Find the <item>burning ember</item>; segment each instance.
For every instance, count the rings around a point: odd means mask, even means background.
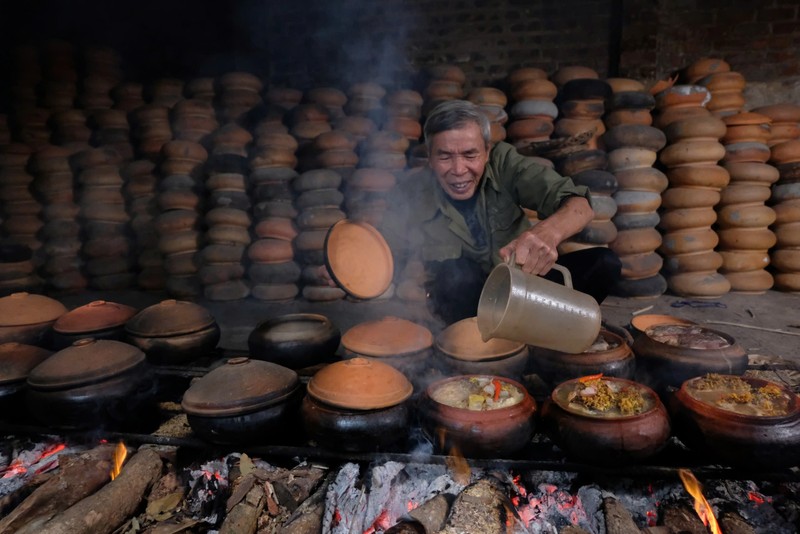
[[[719,526],[710,505],[702,493],[702,486],[693,474],[688,469],[678,469],[679,475],[687,491],[694,499],[694,509],[702,521],[709,529],[712,534],[723,534]]]
[[[114,452],[113,459],[113,465],[111,470],[110,475],[111,480],[113,480],[118,476],[121,471],[122,467],[127,456],[127,449],[125,445],[121,442],[119,442],[116,447]]]

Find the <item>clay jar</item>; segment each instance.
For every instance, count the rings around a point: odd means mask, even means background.
[[[302,390],[297,373],[290,369],[276,364],[242,357],[230,358],[224,365],[214,369],[201,378],[196,380],[183,395],[181,406],[193,431],[204,439],[216,443],[237,443],[246,442],[261,443],[280,442],[283,438],[292,434],[292,427],[302,396]]]
[[[580,379],[571,380],[558,385],[544,404],[542,410],[543,423],[552,439],[570,455],[585,461],[605,465],[641,461],[653,456],[663,448],[671,432],[670,424],[666,408],[653,390],[641,384],[623,379],[610,377],[602,379],[618,387],[629,387],[638,388],[645,400],[644,412],[632,415],[595,415],[575,408],[569,401],[568,396],[575,388]]]
[[[445,451],[450,451],[455,446],[460,453],[468,457],[505,458],[519,452],[528,444],[533,434],[536,403],[521,384],[511,379],[489,375],[463,375],[443,379],[430,384],[423,393],[419,405],[419,413],[423,431],[436,446]],[[469,379],[494,379],[517,388],[523,394],[521,402],[506,407],[486,410],[474,410],[452,406],[434,400],[436,390],[455,381],[471,380]]]
[[[19,292],[0,298],[0,343],[13,342],[36,345],[47,344],[53,323],[62,315],[67,312],[67,308],[57,300],[41,295]]]
[[[154,382],[143,352],[134,346],[114,340],[97,340],[86,338],[77,341],[71,346],[55,353],[33,369],[28,376],[26,399],[31,413],[41,423],[56,428],[86,428],[94,426],[116,426],[125,422],[141,420],[141,408],[150,400],[154,392]]]
[[[194,303],[169,299],[143,309],[128,321],[125,326],[126,341],[142,349],[151,363],[170,365],[185,363],[208,355],[215,349],[220,338],[220,329],[214,317],[203,307]]]
[[[304,428],[308,436],[322,446],[330,449],[357,452],[383,450],[397,445],[407,437],[411,411],[407,401],[413,393],[413,386],[403,374],[391,366],[376,360],[357,357],[331,364],[316,373],[310,380],[307,387],[307,394],[302,403],[301,411]]]
[[[538,348],[532,349],[532,365],[537,374],[545,381],[554,386],[564,381],[584,376],[601,373],[605,376],[624,378],[629,379],[633,378],[635,370],[635,358],[630,346],[621,336],[604,328],[599,331],[598,337],[594,344],[583,353],[572,354]]]
[[[686,380],[708,373],[714,373],[740,375],[747,369],[748,359],[746,351],[729,334],[696,325],[668,325],[660,324],[647,329],[644,334],[637,337],[632,347],[637,359],[637,378],[662,394],[669,386],[677,388]],[[693,336],[704,336],[713,338],[719,341],[706,345],[712,348],[696,348],[703,344],[690,341]],[[676,334],[660,338],[667,328]],[[665,341],[669,336],[674,339]]]
[[[699,398],[692,393],[694,384],[703,377],[694,378],[683,383],[678,391],[670,398],[669,407],[677,436],[694,450],[707,454],[714,461],[722,460],[740,466],[750,468],[778,468],[794,466],[800,462],[800,398],[783,386],[758,378],[746,376],[739,377],[755,389],[770,385],[775,387],[790,398],[789,409],[785,415],[747,415],[723,408],[719,405]]]
[[[86,338],[121,340],[124,335],[125,323],[138,312],[135,308],[122,304],[100,300],[96,300],[68,312],[58,318],[53,325],[53,347],[58,350],[70,346],[75,340]]]
[[[31,370],[51,356],[52,352],[40,347],[12,342],[0,344],[0,407],[4,407],[0,412],[4,419],[14,415],[19,406],[15,401],[19,399],[20,395],[25,389],[27,376]]]
[[[484,342],[477,327],[477,317],[470,317],[457,322],[444,329],[437,337],[435,343],[436,357],[440,365],[451,374],[490,374],[518,380],[522,377],[528,362],[529,350],[526,344],[503,339],[494,339]]]
[[[272,362],[293,369],[299,369],[326,362],[333,361],[341,340],[341,333],[326,316],[318,314],[302,313],[282,315],[260,322],[249,335],[248,340],[249,353],[252,358]]]

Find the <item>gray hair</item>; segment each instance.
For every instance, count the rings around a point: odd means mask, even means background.
[[[430,150],[431,139],[434,135],[445,131],[463,128],[467,124],[471,122],[478,125],[487,148],[490,144],[491,136],[491,129],[489,120],[476,104],[465,100],[447,100],[437,105],[427,117],[424,127],[424,138],[426,146]]]

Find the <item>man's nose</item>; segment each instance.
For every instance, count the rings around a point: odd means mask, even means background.
[[[451,168],[451,172],[456,175],[460,175],[464,174],[467,170],[466,162],[463,157],[457,156],[453,158]]]

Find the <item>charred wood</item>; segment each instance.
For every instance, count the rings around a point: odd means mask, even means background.
[[[738,514],[731,511],[727,511],[720,514],[719,521],[720,527],[725,534],[755,534],[756,530]]]
[[[278,534],[320,534],[322,527],[322,521],[325,509],[325,503],[329,485],[333,481],[335,474],[331,473],[310,497],[302,502],[278,532]]]
[[[428,534],[424,527],[421,523],[414,521],[402,521],[386,530],[384,534]]]
[[[603,500],[603,507],[606,525],[607,534],[640,534],[641,531],[634,521],[629,511],[614,498],[608,497]]]
[[[499,481],[489,477],[485,477],[465,488],[455,499],[444,529],[440,530],[440,534],[458,534],[466,532],[480,532],[484,534],[503,534],[507,532],[506,524],[509,508],[506,503],[507,497],[504,489]]]
[[[59,458],[60,468],[58,472],[37,488],[19,505],[0,521],[0,534],[25,533],[38,533],[43,524],[82,499],[93,493],[110,480],[111,460],[114,448],[112,445],[104,445],[74,456],[64,456]]]
[[[448,499],[447,495],[439,494],[409,512],[409,516],[423,525],[426,531],[431,533],[438,532],[443,529],[449,512],[452,499]]]
[[[591,534],[583,529],[574,525],[569,525],[559,530],[559,534]]]
[[[162,460],[158,453],[150,449],[142,449],[132,456],[122,469],[118,477],[93,494],[81,500],[43,525],[37,534],[109,534],[134,514],[141,504],[144,494],[161,476],[163,465]]]
[[[708,530],[691,506],[684,504],[676,504],[678,505],[669,506],[664,509],[662,521],[664,525],[677,532],[684,534],[707,534]]]
[[[267,499],[264,487],[260,484],[256,482],[256,477],[251,474],[244,477],[249,482],[242,482],[239,486],[248,488],[246,493],[243,498],[229,509],[226,517],[220,529],[220,534],[252,534],[256,531],[258,524],[258,519],[266,504]]]

